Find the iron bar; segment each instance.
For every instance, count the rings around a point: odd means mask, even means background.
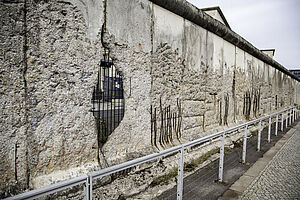
[[[111,88],[109,88],[109,90],[111,89],[111,94],[109,98],[110,100],[110,134],[113,130],[113,118],[112,113],[113,115],[113,110],[112,106],[114,97],[114,83],[113,68],[115,66],[112,66],[111,69],[111,77],[109,77],[109,82],[111,82]]]
[[[270,144],[271,134],[271,117],[269,118],[268,129],[268,141]]]
[[[168,107],[166,107],[164,112],[165,116],[164,120],[165,118],[165,141],[167,145],[169,142],[169,135],[168,137],[169,133],[168,126],[169,126],[168,121]]]
[[[104,112],[104,88],[105,86],[104,79],[105,81],[104,77],[104,73],[102,69],[102,67],[100,67],[100,73],[99,80],[100,78],[99,85],[100,85],[99,92],[100,96],[99,101],[99,116],[102,118],[100,122],[101,126],[101,130],[102,130],[100,134],[101,134],[102,143],[106,142],[105,141],[105,129]],[[102,108],[100,107],[101,105],[100,101],[102,101]],[[102,78],[102,72],[103,74],[103,81]]]
[[[157,129],[156,114],[156,107],[154,110],[154,121],[155,119],[154,124],[154,144],[156,148],[157,146]]]
[[[163,145],[163,133],[164,129],[163,124],[163,120],[164,114],[163,116],[162,102],[160,97],[160,107],[161,121],[160,136],[160,140],[159,138],[160,145]]]
[[[154,123],[153,113],[152,108],[153,110],[152,106],[152,104],[150,108],[151,122],[151,144],[153,147],[154,144],[153,137],[154,127],[153,129]]]
[[[110,130],[109,131],[110,125],[109,123],[110,119],[109,114],[110,114],[109,110],[110,94],[111,93],[110,88],[109,72],[109,68],[106,69],[107,73],[106,71],[107,76],[106,74],[107,86],[107,94],[106,105],[107,115],[106,117],[107,125],[106,129],[107,127],[106,137],[108,138]]]

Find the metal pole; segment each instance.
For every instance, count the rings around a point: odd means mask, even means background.
[[[276,121],[275,132],[275,136],[277,136],[278,132],[278,115],[276,115]]]
[[[246,153],[247,139],[247,131],[248,125],[246,125],[244,131],[243,145],[242,160],[243,165],[246,161]]]
[[[224,134],[222,136],[221,141],[220,152],[219,167],[219,182],[223,182],[223,174],[224,158],[224,147],[225,135],[225,131]]]
[[[271,132],[271,116],[269,119],[268,133],[268,141],[270,144]]]
[[[183,178],[184,162],[184,148],[183,146],[179,152],[179,157],[178,168],[178,172],[177,189],[177,200],[182,200],[183,192]]]
[[[292,111],[293,115],[292,113],[292,122],[295,122],[295,109],[293,107]]]
[[[85,198],[83,199],[87,200],[90,200],[91,199],[90,196],[90,186],[89,177],[87,177],[86,180],[86,182],[84,190],[85,194]]]
[[[281,131],[283,131],[284,125],[284,114],[282,112],[281,117]]]
[[[89,176],[89,182],[90,180],[89,185],[89,193],[90,191],[89,197],[90,199],[88,200],[92,200],[93,191],[92,190],[92,180],[93,182],[92,176]]]
[[[258,134],[258,138],[257,147],[257,151],[260,151],[261,139],[261,120],[259,121]]]
[[[288,112],[287,110],[286,123],[286,129],[288,126]]]
[[[290,126],[292,123],[292,110],[290,110],[290,114],[289,118],[290,122]]]

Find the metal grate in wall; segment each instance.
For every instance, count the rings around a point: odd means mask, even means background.
[[[98,138],[99,142],[103,144],[106,142],[108,137],[115,129],[120,123],[124,116],[124,100],[123,83],[123,79],[119,71],[114,66],[112,61],[108,59],[108,56],[105,56],[101,61],[98,73],[97,83],[93,90],[92,99],[92,103],[93,105],[92,110],[93,114],[97,122]]]

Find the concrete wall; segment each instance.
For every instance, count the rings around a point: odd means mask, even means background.
[[[1,28],[0,36],[1,54],[1,133],[0,138],[1,150],[0,179],[1,197],[17,193],[28,187],[35,188],[61,180],[158,151],[170,147],[172,143],[154,147],[151,142],[151,122],[150,107],[159,109],[161,100],[164,107],[170,106],[172,112],[178,112],[177,100],[181,101],[182,115],[181,138],[174,140],[173,145],[192,140],[260,116],[300,103],[300,86],[298,81],[211,32],[147,0],[133,0],[121,2],[116,0],[99,1],[89,0],[42,1],[18,0],[10,2],[0,2]],[[97,137],[93,115],[89,112],[92,89],[96,82],[99,61],[102,57],[104,47],[108,48],[117,69],[121,71],[124,78],[125,106],[125,116],[118,128],[114,131],[99,152],[97,144]],[[252,106],[248,116],[243,113],[245,94],[252,98],[259,98],[260,105],[254,113]]]

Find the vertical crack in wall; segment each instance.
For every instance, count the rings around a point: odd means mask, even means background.
[[[28,127],[29,123],[28,118],[28,104],[27,106],[28,100],[28,88],[27,84],[26,75],[28,67],[27,60],[27,52],[28,48],[27,39],[27,0],[24,0],[24,4],[23,23],[23,69],[23,73],[24,93],[24,107],[25,123],[24,121],[25,127],[25,133],[24,131],[25,139],[25,146],[26,150],[25,154],[26,164],[25,163],[26,170],[25,168],[26,188],[30,187],[29,186],[30,175],[29,156],[29,141],[28,141],[30,137],[28,135]]]
[[[204,73],[206,73],[206,76],[205,74],[204,79],[205,83],[203,88],[204,90],[204,94],[205,98],[204,96],[205,101],[207,101],[208,91],[207,87],[208,79],[207,72],[208,74],[208,59],[209,61],[208,52],[208,32],[206,29],[205,44],[205,53],[206,57],[205,62],[205,66]],[[207,108],[205,103],[205,107],[203,115],[203,121],[202,125],[203,127],[203,131],[205,131],[205,116]],[[215,103],[215,95],[214,97],[214,105]]]
[[[14,149],[14,171],[15,181],[18,182],[18,178],[17,167],[17,149],[18,145],[17,147],[17,142],[15,142]]]
[[[236,92],[235,94],[236,87],[235,89],[236,85],[236,72],[234,68],[233,74],[232,89],[233,106],[233,121],[236,122]]]
[[[106,49],[109,49],[109,46],[106,41],[107,33],[107,0],[103,0],[103,23],[101,31],[101,42],[102,46]]]
[[[150,72],[151,82],[150,91],[153,91],[153,78],[152,74],[153,66],[153,62],[154,46],[154,7],[153,3],[151,3],[152,7],[152,11],[150,16],[151,20],[150,32],[151,46],[151,53],[150,51],[151,56],[150,63],[151,61],[150,68]],[[151,95],[152,97],[152,94]]]
[[[101,164],[101,160],[103,160],[103,168],[109,167],[107,160],[103,151],[102,150],[104,144],[101,141],[100,125],[98,120],[95,119],[97,135],[97,146],[98,144],[97,153],[97,160],[100,167],[102,166]],[[106,27],[107,19],[107,0],[103,0],[103,23],[101,31],[101,43],[103,48],[105,49],[109,49],[109,45],[106,43],[107,25]]]

